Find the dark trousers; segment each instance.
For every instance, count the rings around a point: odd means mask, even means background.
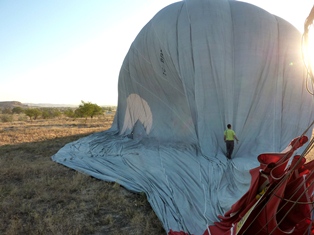
[[[231,159],[231,157],[234,147],[234,141],[226,141],[226,143],[227,155],[226,155],[228,159]]]

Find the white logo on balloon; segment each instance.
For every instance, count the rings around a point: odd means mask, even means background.
[[[123,133],[128,129],[132,130],[135,124],[138,120],[142,123],[146,131],[146,134],[149,134],[151,130],[152,126],[152,121],[153,119],[151,110],[147,102],[137,94],[130,94],[127,99],[127,106],[124,121],[123,127],[121,132]]]

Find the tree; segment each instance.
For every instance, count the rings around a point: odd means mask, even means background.
[[[32,120],[34,119],[35,120],[37,119],[40,114],[41,116],[41,111],[39,109],[35,108],[29,108],[24,110],[25,115],[29,117],[31,121]]]
[[[55,108],[42,108],[41,111],[42,109],[42,114],[41,114],[43,119],[55,118],[61,116],[62,113],[61,113],[59,109]]]
[[[89,117],[93,118],[94,116],[102,114],[102,108],[96,104],[90,103],[92,102],[87,102],[81,101],[81,104],[80,104],[78,109],[75,110],[75,114],[79,117],[85,117],[87,120],[87,117]]]
[[[21,107],[15,107],[12,109],[12,113],[19,114],[24,112],[24,109]]]
[[[64,113],[65,116],[71,118],[75,118],[76,115],[75,114],[74,110],[71,108],[69,108],[65,110]]]

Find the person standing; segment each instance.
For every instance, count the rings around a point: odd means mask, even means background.
[[[232,128],[231,124],[229,124],[228,123],[227,128],[224,132],[224,140],[226,144],[226,148],[227,152],[226,157],[229,159],[231,159],[231,157],[234,147],[234,140],[236,140],[238,144],[238,140],[239,141],[234,131],[234,130],[230,129]]]

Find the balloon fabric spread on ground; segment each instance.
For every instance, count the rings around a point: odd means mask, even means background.
[[[229,0],[186,0],[169,5],[156,14],[139,33],[130,47],[121,68],[118,86],[119,95],[117,111],[114,122],[108,131],[96,133],[68,144],[61,149],[52,157],[54,161],[102,180],[116,182],[134,192],[145,192],[151,205],[167,232],[175,231],[198,235],[219,220],[218,216],[223,215],[246,193],[250,186],[251,178],[250,170],[260,165],[257,156],[265,152],[281,152],[296,137],[302,135],[314,119],[313,98],[306,90],[306,74],[301,53],[301,35],[290,23],[251,4]],[[231,160],[226,159],[223,135],[227,123],[231,123],[240,141],[236,144]],[[311,129],[306,134],[311,137]],[[303,151],[304,146],[297,151]]]

